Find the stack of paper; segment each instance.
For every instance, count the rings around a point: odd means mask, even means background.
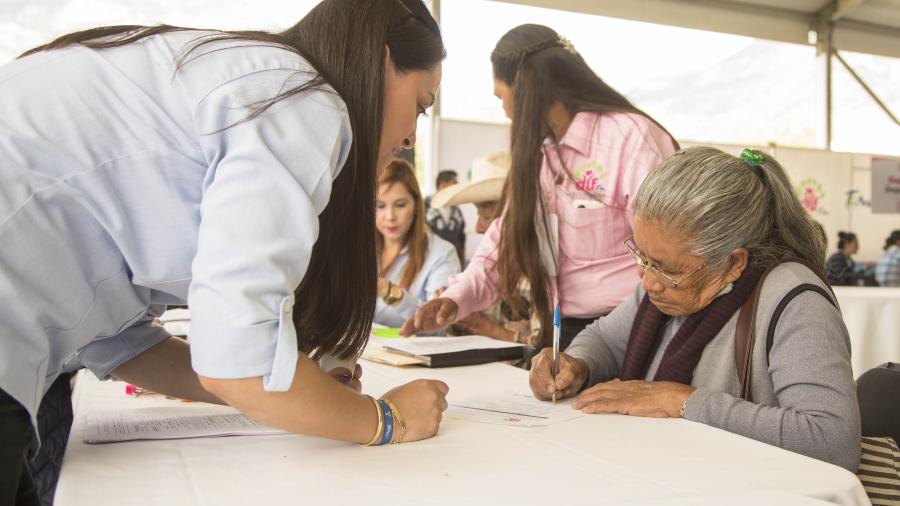
[[[231,408],[216,406],[186,409],[182,405],[171,407],[152,407],[113,411],[89,413],[86,418],[86,426],[83,437],[84,443],[100,443],[152,439],[173,439],[246,435],[263,435],[286,434],[286,432],[268,427]]]

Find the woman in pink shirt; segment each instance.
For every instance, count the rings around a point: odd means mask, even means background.
[[[632,230],[631,202],[645,176],[677,148],[677,141],[660,125],[595,75],[569,41],[544,25],[522,25],[503,35],[491,55],[496,94],[503,102],[504,111],[512,119],[511,136],[512,167],[504,187],[502,217],[492,223],[467,269],[453,278],[441,297],[423,305],[401,330],[405,334],[434,330],[491,305],[500,297],[512,301],[522,280],[529,282],[533,302],[542,322],[541,346],[549,345],[554,305],[559,305],[562,317],[562,349],[587,324],[610,311],[630,293],[639,280],[636,266],[623,245]]]

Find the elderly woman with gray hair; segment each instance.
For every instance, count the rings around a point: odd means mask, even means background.
[[[822,276],[825,247],[813,223],[797,199],[784,169],[771,157],[747,149],[737,158],[710,147],[693,147],[674,154],[646,179],[636,196],[634,234],[624,245],[641,268],[642,280],[631,297],[581,332],[559,360],[557,377],[551,375],[551,353],[547,349],[533,359],[529,385],[538,399],[578,396],[573,407],[590,413],[613,412],[638,416],[683,417],[816,458],[856,471],[860,454],[860,422],[854,381],[851,370],[849,338],[839,311]],[[739,316],[742,308],[748,308],[746,321]]]

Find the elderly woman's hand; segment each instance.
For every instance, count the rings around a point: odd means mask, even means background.
[[[573,408],[581,410],[586,413],[602,413],[606,412],[649,417],[681,417],[680,409],[696,388],[679,383],[666,381],[653,382],[643,381],[625,381],[613,380],[609,382],[598,384],[584,391],[573,404]]]
[[[589,372],[588,366],[582,361],[563,353],[559,354],[559,371],[555,379],[551,376],[552,349],[546,348],[533,358],[529,378],[529,384],[536,398],[543,400],[548,400],[552,398],[552,394],[556,391],[558,399],[574,396],[588,380]]]

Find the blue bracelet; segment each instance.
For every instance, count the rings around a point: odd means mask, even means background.
[[[390,443],[393,433],[393,414],[389,405],[383,400],[378,400],[378,402],[382,408],[384,416],[384,429],[383,436],[378,445],[384,445]]]

